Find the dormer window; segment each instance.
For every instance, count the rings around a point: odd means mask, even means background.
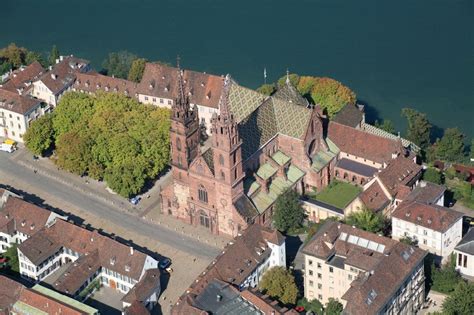
[[[125,264],[125,270],[126,272],[130,272],[131,267],[130,266],[128,263],[126,266]]]
[[[167,88],[166,86],[164,89],[165,92],[168,92],[169,90],[168,86]]]
[[[30,230],[34,230],[35,228],[35,224],[33,223],[32,225],[31,223]]]
[[[21,222],[21,226],[24,227],[26,223],[26,220],[24,220]]]
[[[111,258],[110,259],[110,265],[114,265],[116,262],[116,257],[115,256]]]
[[[201,82],[200,86],[201,84],[201,87],[204,87],[204,82]]]

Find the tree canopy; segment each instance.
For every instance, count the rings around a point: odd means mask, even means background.
[[[33,153],[42,156],[50,148],[53,143],[54,137],[54,133],[52,119],[52,114],[47,114],[41,117],[31,124],[24,135],[25,146]]]
[[[258,88],[256,91],[268,96],[272,94],[276,91],[275,85],[273,84],[264,84]]]
[[[395,134],[396,132],[395,126],[391,120],[385,119],[380,123],[377,119],[374,123],[374,126],[392,134]]]
[[[378,214],[368,209],[363,209],[360,211],[353,212],[347,216],[346,220],[346,224],[354,226],[360,229],[374,233],[378,233],[383,232],[385,225],[385,218],[382,214]]]
[[[435,159],[451,162],[459,162],[464,160],[465,154],[465,143],[464,145],[465,138],[464,134],[457,128],[449,128],[446,129],[442,138],[437,140],[432,149],[432,158]]]
[[[105,72],[108,76],[113,76],[119,78],[127,79],[132,65],[133,61],[137,59],[137,56],[127,51],[121,51],[109,53],[108,57],[104,61],[102,65]]]
[[[474,283],[467,283],[464,281],[460,281],[457,285],[452,293],[445,299],[443,303],[442,308],[444,314],[453,315],[468,315],[473,313],[474,307]]]
[[[430,144],[430,138],[432,126],[424,113],[421,113],[411,108],[402,108],[402,116],[406,118],[408,123],[407,133],[406,138],[414,143],[424,150],[428,148]]]
[[[325,308],[325,314],[330,315],[339,315],[342,313],[343,309],[343,305],[336,299],[330,298]]]
[[[23,47],[18,47],[15,43],[11,43],[6,47],[0,49],[0,75],[11,70],[15,70],[23,65],[28,65],[36,61],[37,61],[44,66],[48,66],[47,65],[41,53],[30,51]]]
[[[58,166],[80,175],[88,175],[96,179],[105,179],[110,188],[125,197],[129,197],[140,192],[146,181],[155,177],[169,164],[169,143],[170,113],[168,109],[161,108],[140,104],[135,100],[115,93],[99,93],[94,96],[81,93],[71,92],[64,95],[50,118],[41,119],[33,122],[27,134],[27,146],[32,152],[47,151],[53,143],[55,147],[54,159]],[[39,131],[45,124],[49,128],[52,124],[52,130]]]
[[[430,167],[426,169],[423,174],[423,179],[426,181],[431,182],[437,184],[442,184],[443,182],[443,177],[441,173],[437,169]]]
[[[280,266],[278,266],[270,269],[265,272],[262,278],[260,283],[260,287],[264,293],[278,300],[284,304],[295,304],[297,299],[298,291],[295,281],[294,277],[291,272]]]
[[[147,61],[143,58],[140,58],[133,60],[130,70],[128,74],[128,80],[139,83],[141,81],[145,67]]]
[[[299,201],[299,197],[297,193],[291,189],[286,191],[281,195],[277,199],[275,204],[274,221],[275,227],[279,230],[285,232],[300,227],[302,224],[305,216],[304,211]]]
[[[455,266],[455,259],[453,255],[452,255],[449,262],[440,268],[436,268],[434,264],[431,265],[431,282],[432,280],[431,289],[443,293],[448,294],[454,291],[458,283],[462,281],[460,276],[458,272],[456,271]]]
[[[60,54],[59,50],[56,45],[53,45],[51,51],[49,55],[49,61],[50,65],[52,65],[56,64],[56,60],[60,58]]]

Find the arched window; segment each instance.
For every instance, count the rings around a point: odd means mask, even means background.
[[[337,169],[335,172],[335,176],[338,177],[339,177],[339,172]]]
[[[344,179],[347,179],[348,177],[348,173],[345,172],[343,176]]]
[[[178,152],[179,151],[181,151],[181,142],[180,138],[177,138],[176,144]]]
[[[205,227],[208,228],[210,227],[210,219],[208,215],[203,211],[200,211],[200,215],[199,216],[200,220],[200,224]]]
[[[219,163],[222,167],[224,164],[224,158],[221,153],[219,156]]]
[[[314,129],[314,122],[312,119],[311,124],[311,134],[314,134],[315,130]]]
[[[199,189],[198,190],[198,196],[200,201],[206,203],[208,203],[208,195],[207,191],[203,185],[200,185]]]
[[[221,177],[224,181],[225,179],[225,174],[222,170],[221,172]]]
[[[356,182],[357,180],[356,176],[353,176],[352,178],[352,182]]]
[[[181,156],[178,156],[178,165],[181,166],[182,166],[182,163]]]

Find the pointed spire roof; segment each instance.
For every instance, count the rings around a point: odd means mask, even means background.
[[[221,97],[219,103],[219,107],[221,119],[227,119],[231,116],[229,105],[229,94],[231,83],[231,79],[229,74],[227,74],[224,80],[224,83],[222,92]]]
[[[177,88],[177,96],[176,101],[175,103],[177,108],[184,111],[189,111],[190,109],[190,104],[188,95],[186,93],[186,86],[184,78],[184,72],[180,67],[180,58],[178,55],[177,60],[177,69],[178,73]]]
[[[284,84],[277,89],[277,90],[272,96],[283,100],[293,104],[302,106],[309,107],[309,102],[303,97],[292,83],[291,84],[289,70],[287,69],[286,75],[286,79],[285,84]]]

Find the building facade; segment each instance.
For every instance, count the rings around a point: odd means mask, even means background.
[[[474,228],[471,228],[457,245],[454,250],[455,257],[456,261],[456,270],[458,270],[461,275],[471,281],[474,280]]]
[[[305,297],[309,300],[317,299],[324,304],[328,302],[330,298],[336,299],[344,303],[344,314],[411,314],[416,312],[421,306],[424,300],[424,259],[426,252],[417,248],[336,222],[326,222],[303,248],[303,253],[305,257],[304,292]]]

